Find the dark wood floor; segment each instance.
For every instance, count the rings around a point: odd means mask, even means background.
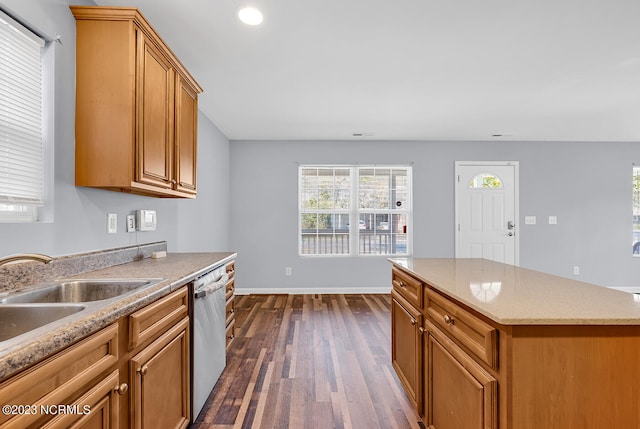
[[[199,417],[191,427],[195,429],[226,428],[382,428],[418,428],[418,418],[400,385],[391,364],[390,337],[390,295],[247,295],[236,297],[236,337],[227,355],[227,366]]]

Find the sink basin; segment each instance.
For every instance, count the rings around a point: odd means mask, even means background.
[[[21,303],[78,303],[104,300],[127,294],[146,286],[150,286],[160,281],[162,279],[96,279],[92,280],[78,280],[64,281],[47,286],[40,287],[36,289],[15,293],[0,299],[0,303],[6,304]]]
[[[34,304],[26,304],[22,305],[0,305],[0,341],[4,341],[58,320],[81,311],[87,308],[83,305],[56,305]]]

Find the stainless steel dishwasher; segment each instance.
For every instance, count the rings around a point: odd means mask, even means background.
[[[225,291],[228,278],[224,264],[205,274],[194,281],[193,288],[193,307],[192,368],[192,422],[196,419],[201,411],[203,406],[226,365],[226,341],[225,336],[226,324]]]

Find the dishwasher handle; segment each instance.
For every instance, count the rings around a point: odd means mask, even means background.
[[[195,299],[203,298],[224,287],[225,287],[229,279],[227,274],[225,273],[220,279],[214,282],[210,283],[205,283],[195,291],[194,295]]]

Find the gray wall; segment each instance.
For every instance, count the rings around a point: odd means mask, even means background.
[[[226,226],[229,222],[229,192],[228,181],[229,141],[208,118],[199,113],[198,196],[196,200],[160,199],[78,187],[74,187],[75,34],[75,21],[69,9],[68,0],[0,0],[0,4],[25,20],[38,30],[52,37],[58,34],[62,37],[62,44],[55,46],[55,155],[54,218],[52,223],[28,224],[0,224],[0,256],[22,252],[39,252],[56,256],[129,245],[157,241],[167,241],[169,251],[229,251],[229,234]],[[137,209],[152,209],[157,211],[158,227],[154,232],[125,233],[125,217]],[[106,234],[107,213],[118,213],[118,234]],[[89,1],[74,0],[73,4],[94,4]]]
[[[454,257],[454,162],[458,160],[520,161],[520,266],[608,286],[640,286],[640,258],[631,257],[631,185],[632,163],[640,160],[640,143],[470,142],[421,142],[231,141],[231,190],[232,200],[231,227],[232,247],[239,252],[238,264],[250,268],[238,271],[238,288],[256,289],[269,288],[321,289],[336,287],[389,288],[390,265],[384,257],[356,258],[300,258],[297,253],[297,168],[300,163],[358,163],[362,164],[413,163],[414,221],[414,257]],[[523,225],[524,215],[537,215],[538,225]],[[558,216],[558,225],[548,225],[548,215]],[[292,267],[293,276],[285,277],[285,266]],[[580,276],[572,276],[573,266],[580,266]]]

